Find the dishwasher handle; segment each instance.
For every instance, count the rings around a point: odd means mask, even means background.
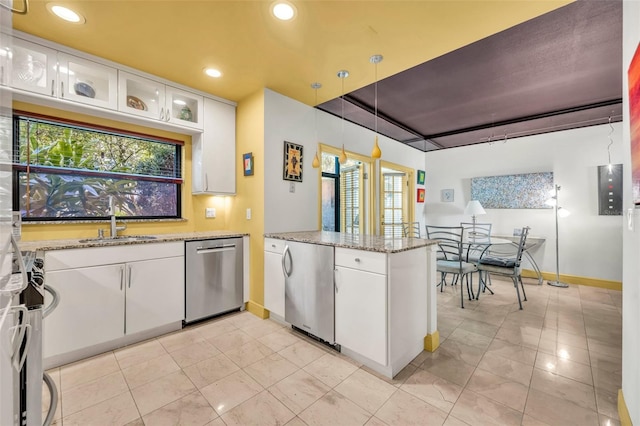
[[[213,253],[229,251],[233,251],[237,248],[235,244],[230,244],[232,245],[225,245],[218,247],[211,248],[201,247],[197,247],[196,250],[196,254],[202,254]]]
[[[282,255],[282,266],[283,272],[286,277],[290,277],[292,272],[292,262],[291,253],[288,245],[286,245]],[[291,270],[287,271],[286,264],[286,258],[288,254],[290,260]]]

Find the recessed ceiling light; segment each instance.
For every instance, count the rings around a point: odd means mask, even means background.
[[[294,18],[296,14],[296,10],[294,6],[290,3],[285,1],[278,1],[272,5],[271,10],[274,16],[279,19],[285,21],[290,20]]]
[[[205,68],[204,71],[205,74],[211,77],[218,78],[222,76],[222,72],[216,69],[212,68]]]
[[[48,3],[46,6],[49,11],[64,20],[72,23],[83,24],[86,22],[85,18],[81,15],[74,11],[66,7],[53,3]]]

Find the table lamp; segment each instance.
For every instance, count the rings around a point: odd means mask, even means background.
[[[475,235],[476,217],[477,215],[481,215],[486,214],[484,209],[478,200],[472,200],[468,202],[468,203],[464,211],[464,215],[472,215],[473,232]]]

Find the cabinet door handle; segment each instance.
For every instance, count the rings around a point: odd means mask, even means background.
[[[337,294],[339,291],[338,287],[338,283],[337,276],[338,270],[336,267],[334,270],[334,283],[335,293]]]
[[[0,83],[4,83],[4,66],[1,66],[0,69]]]
[[[361,262],[360,258],[356,258],[354,259],[356,263],[360,263]]]
[[[164,121],[164,110],[163,106],[160,110],[160,120],[163,121]]]
[[[209,174],[205,173],[205,191],[208,191],[208,175]]]
[[[131,274],[132,269],[130,265],[128,268],[128,288],[131,288],[131,278],[132,272]]]
[[[123,265],[120,269],[120,290],[123,290],[124,276],[124,267]]]
[[[51,90],[51,96],[54,96],[55,94],[55,81],[56,80],[52,79]]]
[[[64,82],[61,82],[61,96],[62,98],[66,97],[63,95],[65,95],[64,90]]]

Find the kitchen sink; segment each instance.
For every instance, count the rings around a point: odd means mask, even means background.
[[[80,239],[79,242],[82,243],[94,243],[98,242],[103,243],[107,243],[114,242],[112,243],[124,242],[141,241],[154,240],[158,237],[152,236],[147,236],[141,235],[139,236],[122,236],[102,238],[96,238]]]

